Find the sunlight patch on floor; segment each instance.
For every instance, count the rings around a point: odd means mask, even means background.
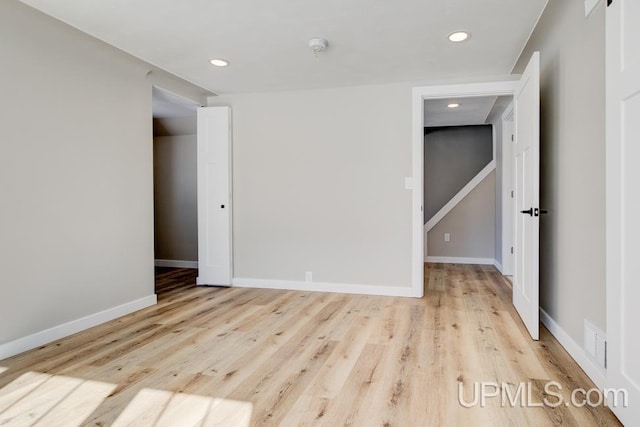
[[[5,367],[1,367],[0,365],[0,374],[2,374],[4,372],[8,370],[9,369]]]
[[[27,372],[1,389],[0,394],[0,425],[22,425],[51,427],[56,426],[67,426],[72,427],[79,426],[102,402],[117,386],[107,383],[63,376],[32,372]]]
[[[252,403],[181,393],[175,393],[167,391],[151,389],[142,389],[113,423],[112,427],[117,427],[135,425],[172,426],[183,425],[246,427],[250,425],[252,410]]]

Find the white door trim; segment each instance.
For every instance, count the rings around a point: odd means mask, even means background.
[[[513,255],[510,249],[514,246],[513,233],[513,226],[515,211],[511,194],[513,187],[512,147],[513,125],[513,102],[511,102],[505,110],[501,118],[502,122],[502,157],[501,161],[502,181],[501,209],[502,215],[501,227],[502,231],[502,252],[501,256],[502,262],[502,274],[506,276],[513,276]]]
[[[424,172],[423,168],[424,138],[424,100],[432,99],[491,96],[512,96],[515,92],[518,81],[501,81],[497,82],[489,82],[464,84],[414,87],[412,91],[412,179],[413,183],[412,200],[412,288],[416,295],[423,296],[425,245],[423,207],[423,194]]]

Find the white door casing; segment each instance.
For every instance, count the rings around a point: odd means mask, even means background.
[[[513,238],[514,206],[512,195],[513,187],[513,169],[512,165],[513,161],[512,150],[514,138],[513,135],[513,102],[506,109],[501,118],[502,122],[502,157],[501,161],[502,173],[502,204],[501,208],[502,212],[502,252],[501,256],[502,260],[502,273],[506,276],[513,276],[514,253],[512,249],[514,246]]]
[[[636,328],[640,321],[640,311],[637,306],[640,301],[640,290],[635,263],[640,255],[640,194],[637,186],[640,181],[640,168],[638,164],[640,156],[640,50],[637,45],[640,40],[640,2],[636,0],[614,0],[607,9],[606,20],[606,204],[606,275],[607,351],[607,387],[615,389],[627,389],[629,406],[624,407],[620,401],[616,406],[609,400],[609,406],[626,426],[640,425],[640,342]]]
[[[514,182],[515,186],[514,197],[515,214],[514,221],[514,248],[513,303],[531,336],[536,341],[539,337],[539,169],[540,95],[539,72],[539,51],[534,53],[521,78],[514,95],[513,120],[515,141],[512,147]]]
[[[424,123],[424,101],[428,99],[445,99],[488,96],[513,96],[517,82],[510,80],[506,81],[473,83],[464,84],[442,85],[416,87],[412,88],[412,163],[413,169],[412,184],[412,287],[415,296],[422,297],[424,290],[424,264],[425,256],[426,236],[424,224],[423,201]]]
[[[230,107],[203,107],[198,109],[197,120],[197,178],[198,230],[198,285],[231,285],[232,275],[232,222],[231,189],[231,114]]]

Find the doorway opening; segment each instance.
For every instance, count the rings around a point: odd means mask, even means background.
[[[492,142],[491,161],[484,165],[482,170],[475,175],[470,184],[462,193],[458,192],[453,196],[453,200],[446,209],[433,217],[426,212],[425,187],[425,128],[437,126],[453,126],[486,125],[492,113],[498,108],[498,99],[500,105],[510,102],[516,89],[516,81],[497,82],[457,85],[417,87],[413,89],[413,192],[412,251],[413,283],[414,291],[423,287],[424,263],[428,258],[429,232],[453,206],[457,205],[466,194],[482,182],[489,174],[494,173],[497,166],[496,159],[501,150],[497,149],[496,129],[492,129]],[[458,108],[449,108],[450,104],[458,104]],[[425,220],[425,216],[431,216]],[[440,237],[444,240],[444,235]]]
[[[424,104],[424,160],[423,164],[424,178],[424,262],[498,265],[501,260],[500,242],[501,216],[499,191],[501,177],[498,156],[501,152],[502,140],[494,128],[496,120],[500,118],[501,112],[511,102],[512,96],[479,96],[435,99],[425,99]]]
[[[465,98],[492,97],[513,97],[513,132],[512,153],[510,160],[513,170],[510,174],[513,180],[513,215],[514,222],[513,245],[514,249],[513,304],[533,339],[537,340],[539,336],[539,217],[544,211],[539,207],[540,190],[540,52],[534,52],[524,72],[518,80],[454,85],[415,87],[412,92],[412,112],[413,132],[412,155],[413,160],[412,193],[412,284],[413,292],[424,296],[424,272],[425,242],[428,246],[428,236],[424,232],[424,142],[425,100],[455,100]],[[498,120],[501,127],[503,122]]]
[[[168,268],[183,268],[196,269],[198,264],[197,189],[197,142],[196,138],[197,128],[197,111],[199,104],[163,89],[152,87],[153,131],[154,211],[154,252],[156,271]]]
[[[513,204],[505,216],[513,218],[514,224],[513,242],[514,252],[513,303],[533,339],[537,341],[539,334],[539,276],[538,267],[539,215],[545,212],[539,207],[539,131],[540,115],[539,92],[539,53],[535,51],[524,73],[518,80],[454,85],[416,87],[412,92],[412,116],[413,130],[412,157],[413,161],[412,192],[412,286],[414,294],[424,295],[424,263],[428,258],[430,236],[424,222],[425,199],[424,195],[425,159],[425,124],[429,118],[428,111],[432,107],[437,111],[438,105],[451,109],[459,108],[464,101],[470,103],[485,101],[494,108],[498,99],[506,108],[513,99],[513,140],[503,141],[503,113],[499,111],[495,113],[493,124],[493,152],[491,161],[477,178],[477,185],[498,168],[500,172],[500,178],[495,180],[493,191],[496,200],[502,199],[503,181],[507,181],[506,188],[513,188]],[[503,216],[502,206],[494,206],[496,222],[494,237],[499,233],[500,250],[493,249],[494,258],[502,257],[502,217],[497,225],[497,218]],[[508,160],[514,169],[504,176],[501,159],[496,162],[498,155],[504,155],[502,148],[505,143],[511,144],[512,152]],[[451,239],[451,235],[440,230],[441,237],[436,234],[435,238]],[[465,194],[461,194],[460,199],[464,199]],[[488,113],[483,119],[487,122]],[[496,144],[499,135],[500,144]]]

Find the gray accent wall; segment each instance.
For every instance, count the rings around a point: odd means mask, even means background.
[[[515,73],[522,73],[534,50],[541,52],[541,207],[550,211],[540,219],[540,305],[577,344],[583,342],[583,322],[586,318],[602,330],[606,330],[605,245],[605,2],[601,2],[587,19],[584,15],[584,3],[579,0],[549,1],[549,3],[514,69]]]
[[[425,128],[424,173],[424,198],[425,202],[424,219],[424,224],[434,215],[475,176],[492,160],[493,150],[492,129],[491,125],[478,125],[476,126],[461,126],[434,128]]]
[[[495,256],[495,192],[496,176],[495,171],[490,174],[477,186],[436,225],[428,232],[427,241],[427,253],[429,257],[483,258],[493,260]],[[444,242],[444,233],[450,233],[450,242]]]

